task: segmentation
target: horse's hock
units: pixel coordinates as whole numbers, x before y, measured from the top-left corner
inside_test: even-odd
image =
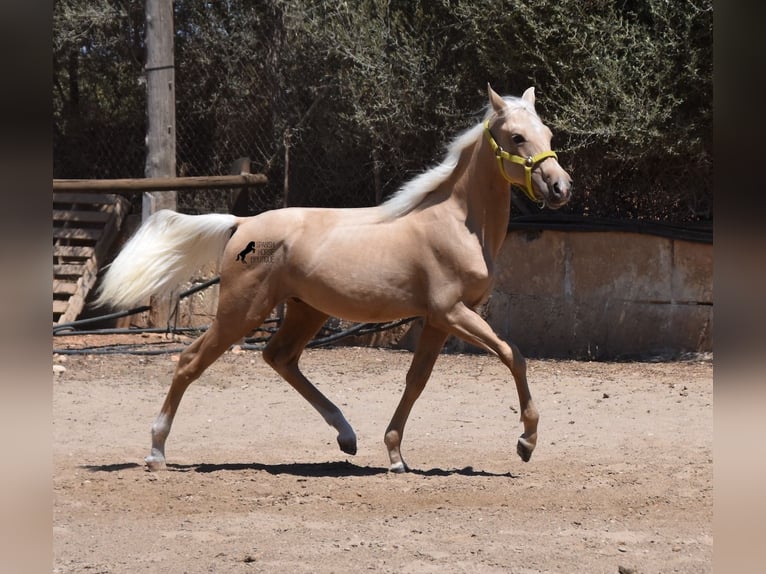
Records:
[[[527,356],[540,357],[608,359],[711,352],[713,321],[713,244],[622,231],[518,231],[509,232],[497,263],[496,283],[484,314],[498,334],[515,342]]]

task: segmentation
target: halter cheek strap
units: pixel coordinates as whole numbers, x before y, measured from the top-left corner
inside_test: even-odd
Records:
[[[496,141],[492,135],[489,126],[489,118],[484,122],[485,133],[490,145],[495,155],[499,169],[502,175],[510,184],[516,184],[507,174],[503,160],[506,160],[523,166],[525,171],[525,186],[521,188],[527,196],[534,202],[540,204],[541,202],[534,194],[531,179],[533,169],[544,160],[550,157],[557,158],[557,154],[551,150],[542,152],[533,156],[524,157],[511,154],[503,149]]]

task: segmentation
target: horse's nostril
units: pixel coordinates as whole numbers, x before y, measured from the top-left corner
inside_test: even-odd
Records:
[[[563,201],[567,200],[571,193],[571,181],[564,181],[560,180],[555,182],[554,182],[550,189],[551,193],[552,199],[559,201]]]

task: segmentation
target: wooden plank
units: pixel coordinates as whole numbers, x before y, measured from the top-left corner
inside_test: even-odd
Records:
[[[119,197],[112,194],[90,193],[53,193],[53,203],[82,204],[92,205],[94,204],[111,205],[119,201]]]
[[[54,222],[73,222],[104,223],[109,220],[110,214],[108,211],[87,211],[73,210],[69,211],[61,210],[53,210],[53,218]]]
[[[108,249],[116,238],[121,228],[129,207],[129,202],[122,197],[121,200],[114,204],[112,211],[113,217],[108,220],[102,230],[102,234],[95,247],[95,256],[98,262],[104,261],[108,254]]]
[[[54,257],[61,257],[82,258],[87,259],[91,257],[95,254],[95,248],[86,246],[66,246],[58,245],[54,247]]]
[[[89,261],[85,271],[82,276],[78,279],[76,291],[69,299],[67,309],[59,319],[59,323],[67,323],[75,320],[85,306],[87,296],[97,279],[96,260],[94,258]]]
[[[98,263],[95,257],[91,257],[84,265],[80,266],[81,273],[76,282],[74,292],[67,301],[66,309],[62,311],[57,321],[58,324],[67,323],[75,320],[85,306],[86,299],[90,290],[97,280]]]
[[[103,192],[116,192],[139,193],[146,191],[168,191],[246,187],[268,184],[268,178],[262,174],[239,174],[239,175],[183,177],[169,177],[130,179],[87,180],[79,179],[53,179],[53,190],[57,192],[66,191],[74,191],[86,193]]]
[[[53,295],[71,295],[75,293],[77,289],[77,285],[75,282],[67,281],[62,281],[53,279]]]
[[[98,241],[102,234],[100,229],[68,228],[53,228],[53,238],[58,239],[81,240]]]
[[[110,204],[102,204],[102,211],[57,210],[59,214],[67,214],[69,218],[66,222],[67,227],[54,227],[54,257],[82,258],[84,263],[78,265],[73,263],[54,265],[53,293],[54,291],[53,312],[54,322],[58,324],[66,323],[76,320],[84,307],[89,293],[96,283],[99,269],[108,254],[108,250],[121,227],[129,207],[129,200],[120,196],[111,196]],[[93,242],[94,246],[79,246],[61,245],[57,243],[69,239],[87,240]],[[102,223],[100,228],[84,228],[77,225]],[[84,214],[87,221],[76,221],[77,217]],[[65,302],[60,299],[66,297]]]
[[[54,277],[58,277],[79,276],[84,272],[85,266],[81,264],[76,264],[72,263],[70,264],[66,264],[54,265]]]

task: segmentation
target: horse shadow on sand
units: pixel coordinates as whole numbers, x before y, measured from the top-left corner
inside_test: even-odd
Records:
[[[347,461],[330,461],[317,463],[306,463],[298,462],[278,464],[266,464],[254,462],[246,463],[218,463],[168,464],[166,469],[171,472],[194,472],[206,474],[221,472],[264,471],[272,475],[284,475],[302,477],[360,477],[382,475],[388,474],[389,470],[385,467],[363,466],[357,465]],[[439,468],[425,469],[410,468],[409,474],[431,477],[435,476],[446,477],[451,476],[519,478],[511,472],[498,473],[481,470],[477,470],[470,466],[459,469],[443,469]],[[93,472],[117,472],[136,469],[147,468],[142,464],[130,462],[124,463],[93,465],[84,465],[80,468]]]

